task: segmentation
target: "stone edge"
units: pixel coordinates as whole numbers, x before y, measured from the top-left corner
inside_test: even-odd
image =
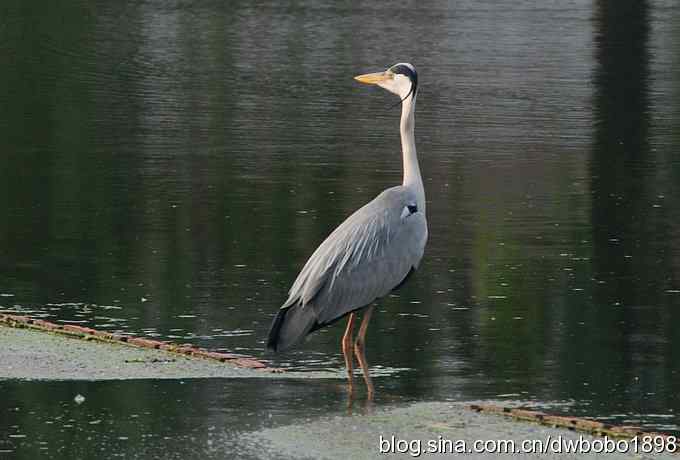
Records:
[[[637,437],[642,440],[646,436],[663,438],[666,442],[675,437],[664,433],[656,432],[644,432],[641,427],[625,425],[613,425],[585,418],[569,416],[551,415],[543,412],[502,406],[493,404],[469,404],[468,408],[476,412],[503,416],[517,420],[537,423],[554,428],[565,428],[572,431],[587,433],[596,436],[606,436],[619,439],[632,438]],[[671,453],[680,454],[680,448]]]
[[[283,369],[271,367],[259,360],[249,357],[227,353],[210,351],[190,345],[180,345],[165,341],[161,341],[109,332],[72,324],[60,324],[40,319],[36,319],[26,316],[0,313],[0,323],[10,327],[32,329],[37,331],[54,333],[63,336],[89,341],[94,341],[102,343],[116,343],[139,348],[155,349],[177,354],[192,358],[199,358],[226,363],[241,368],[253,369],[258,371],[274,373],[284,372]]]

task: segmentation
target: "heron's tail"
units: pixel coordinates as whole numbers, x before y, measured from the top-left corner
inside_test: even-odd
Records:
[[[311,305],[303,306],[299,304],[294,304],[292,306],[280,309],[273,321],[268,336],[267,348],[276,351],[283,351],[297,344],[304,339],[305,336],[315,329],[317,321],[317,317],[315,312]]]

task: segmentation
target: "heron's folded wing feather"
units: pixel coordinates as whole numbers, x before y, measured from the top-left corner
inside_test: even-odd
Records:
[[[283,308],[298,302],[304,305],[309,305],[316,310],[319,324],[325,324],[388,293],[403,280],[412,267],[416,266],[422,256],[427,236],[426,216],[417,212],[406,217],[402,215],[403,208],[410,203],[410,195],[401,187],[392,187],[354,213],[335,230],[319,247],[310,258],[291,288],[288,299]]]

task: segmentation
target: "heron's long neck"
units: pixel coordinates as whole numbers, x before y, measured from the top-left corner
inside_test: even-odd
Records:
[[[415,95],[403,101],[400,127],[403,161],[403,186],[410,188],[415,192],[418,202],[418,206],[424,213],[425,209],[425,197],[423,184],[416,151],[414,132],[415,118],[414,120],[415,104]]]

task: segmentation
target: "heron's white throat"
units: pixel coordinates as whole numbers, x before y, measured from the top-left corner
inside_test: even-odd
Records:
[[[424,213],[425,211],[425,199],[424,188],[416,150],[414,133],[415,121],[415,116],[414,118],[416,94],[413,94],[402,102],[402,111],[400,125],[403,161],[403,186],[412,190],[416,197],[418,209]]]

